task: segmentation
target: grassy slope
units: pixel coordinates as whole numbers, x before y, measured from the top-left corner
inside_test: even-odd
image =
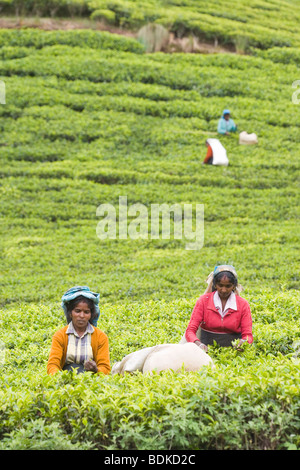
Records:
[[[117,26],[137,29],[146,23],[155,22],[163,25],[180,37],[192,34],[200,38],[212,41],[217,40],[223,44],[240,47],[257,46],[264,49],[272,46],[290,46],[299,44],[299,34],[294,26],[300,17],[300,9],[299,4],[296,0],[286,1],[277,0],[248,2],[244,0],[233,0],[229,6],[227,0],[216,0],[208,2],[204,0],[187,0],[183,2],[176,0],[141,0],[137,2],[128,0],[120,0],[113,2],[109,0],[92,0],[87,2],[92,13],[92,18],[106,21]]]
[[[6,347],[2,394],[2,432],[28,425],[29,420],[37,415],[51,423],[59,423],[65,435],[77,442],[91,440],[99,446],[152,448],[158,426],[162,437],[161,448],[242,447],[275,448],[287,442],[295,442],[294,406],[299,372],[289,355],[294,351],[294,342],[300,335],[299,306],[295,296],[298,288],[298,144],[299,130],[297,106],[291,103],[291,83],[297,78],[297,67],[292,64],[284,66],[262,58],[227,55],[146,55],[129,51],[133,44],[117,37],[110,49],[100,49],[93,32],[87,47],[79,47],[76,33],[28,33],[26,37],[34,37],[33,45],[20,33],[12,35],[1,50],[0,76],[6,83],[7,101],[0,109],[3,118],[1,122],[1,287],[1,338]],[[169,375],[156,378],[157,386],[151,407],[145,397],[153,392],[153,381],[141,378],[105,378],[99,397],[98,382],[82,377],[69,384],[68,378],[46,378],[45,366],[53,332],[65,322],[58,302],[64,290],[75,284],[87,285],[101,292],[101,327],[109,334],[112,362],[134,349],[162,342],[178,342],[185,327],[197,296],[203,292],[207,275],[218,262],[232,262],[236,267],[253,311],[256,345],[243,356],[211,350],[219,368],[214,376],[209,373],[210,391],[198,411],[203,413],[203,432],[195,434],[192,407],[200,406],[198,390],[201,379],[198,375],[184,378],[185,387],[178,391],[178,379]],[[200,251],[185,251],[185,241],[147,240],[110,240],[102,242],[96,237],[97,205],[108,202],[117,204],[119,195],[128,195],[128,205],[139,202],[144,204],[185,202],[205,204],[205,245]],[[202,167],[200,163],[205,155],[204,139],[216,135],[217,122],[223,107],[230,107],[239,128],[259,134],[259,146],[239,147],[237,136],[221,139],[227,149],[230,162],[229,168]],[[225,421],[221,409],[212,407],[220,392],[230,403],[228,414],[236,412],[237,403],[228,390],[244,400],[241,412],[247,422],[251,413],[247,400],[257,403],[255,412],[260,419],[271,410],[261,408],[263,402],[274,404],[278,420],[268,435],[249,425],[248,436],[233,432],[224,443]],[[103,427],[100,432],[97,419],[81,430],[86,414],[93,414],[92,404],[103,416]],[[76,400],[78,415],[67,412],[71,402],[56,391],[61,383],[68,387],[72,401]],[[186,410],[187,424],[182,442],[175,428],[182,409]],[[178,392],[171,419],[163,397],[171,395],[170,385]],[[289,409],[290,427],[284,427],[279,420]],[[90,402],[82,401],[82,390],[89,393]],[[118,401],[112,409],[111,396],[113,390]],[[223,423],[216,438],[216,422]],[[127,433],[135,425],[136,433]],[[155,413],[161,416],[159,425]]]
[[[227,0],[212,0],[208,2],[204,0],[113,0],[71,0],[67,2],[56,0],[49,2],[38,0],[26,0],[22,2],[15,0],[1,0],[0,5],[2,15],[17,15],[22,23],[26,17],[42,18],[55,16],[66,20],[78,17],[86,19],[90,19],[107,27],[136,31],[147,23],[155,22],[163,25],[178,37],[193,35],[203,40],[211,42],[217,41],[221,44],[241,50],[247,49],[252,46],[264,49],[274,46],[298,46],[300,41],[299,33],[295,26],[300,18],[300,8],[298,0],[257,0],[251,3],[244,0],[232,0],[229,7]]]

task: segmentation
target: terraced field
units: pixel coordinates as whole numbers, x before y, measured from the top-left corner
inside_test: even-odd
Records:
[[[300,8],[298,0],[257,0],[250,2],[243,0],[232,0],[229,5],[226,0],[176,0],[65,0],[0,0],[0,7],[3,15],[14,15],[18,18],[29,16],[37,18],[43,17],[88,18],[103,25],[121,28],[125,30],[137,31],[146,24],[152,23],[161,25],[178,37],[194,36],[201,40],[215,42],[237,49],[247,51],[252,47],[258,47],[264,49],[276,46],[283,47],[299,46],[300,36],[296,26],[300,18]]]
[[[0,145],[1,149],[1,321],[0,338],[5,349],[1,367],[0,407],[2,448],[187,449],[274,449],[299,447],[299,365],[297,358],[300,333],[299,310],[299,106],[292,101],[294,83],[299,77],[296,48],[272,48],[249,56],[233,54],[145,54],[142,46],[133,39],[89,31],[40,32],[36,30],[0,31],[0,79],[5,83],[6,103],[0,105],[1,121]],[[52,334],[65,324],[59,298],[72,285],[87,285],[101,293],[101,327],[109,336],[112,363],[133,350],[162,342],[179,342],[196,300],[205,288],[205,279],[215,265],[223,262],[234,264],[252,310],[254,323],[254,344],[243,351],[209,349],[217,368],[196,374],[164,373],[150,377],[138,375],[123,377],[68,376],[67,372],[51,378],[45,373]],[[98,239],[96,230],[99,220],[97,209],[102,203],[118,207],[119,196],[127,196],[128,205],[177,204],[204,204],[204,246],[199,250],[186,250],[185,239]],[[229,107],[240,131],[257,132],[259,145],[240,146],[237,135],[220,137],[231,163],[227,168],[200,165],[206,153],[205,139],[217,136],[215,127],[223,109]]]

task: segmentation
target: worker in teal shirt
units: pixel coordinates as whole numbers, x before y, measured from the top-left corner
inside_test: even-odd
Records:
[[[238,129],[234,122],[231,118],[230,115],[230,111],[227,109],[225,109],[218,123],[218,133],[226,135],[229,135],[230,132],[234,132]]]

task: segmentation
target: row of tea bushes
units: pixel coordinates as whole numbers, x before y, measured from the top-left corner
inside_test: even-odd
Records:
[[[1,449],[223,449],[274,449],[299,448],[299,309],[298,146],[299,136],[298,109],[291,101],[291,83],[297,72],[296,66],[273,63],[269,58],[226,55],[143,54],[120,49],[114,36],[109,49],[80,45],[81,32],[73,31],[64,36],[65,43],[42,45],[52,37],[42,32],[11,32],[1,52],[0,74],[6,85],[7,101],[0,109],[1,180],[0,187],[1,247],[0,340],[5,352],[0,365],[0,445]],[[175,374],[168,372],[148,377],[138,374],[122,377],[71,376],[65,373],[49,378],[45,372],[53,332],[66,324],[60,304],[61,294],[74,285],[87,285],[101,294],[101,314],[99,325],[109,336],[112,363],[136,349],[162,342],[179,342],[196,300],[206,287],[205,280],[215,265],[224,262],[235,265],[253,314],[255,343],[242,351],[209,349],[216,364],[214,372],[206,369],[199,374]],[[117,223],[119,196],[127,196],[128,207],[140,202],[149,212],[153,203],[192,204],[194,217],[196,203],[205,205],[204,244],[200,251],[187,251],[185,239],[98,239],[97,234],[97,206],[110,202],[116,209]],[[259,144],[255,146],[240,146],[237,135],[220,138],[227,150],[230,164],[226,169],[200,165],[206,152],[205,138],[216,135],[217,121],[223,109],[229,106],[240,129],[258,132]]]
[[[1,449],[88,449],[154,449],[159,450],[186,449],[238,449],[265,450],[295,448],[299,446],[298,420],[299,410],[298,390],[299,374],[298,354],[300,329],[296,300],[291,293],[283,292],[274,296],[262,290],[260,297],[252,298],[256,343],[240,352],[211,347],[210,352],[216,364],[216,369],[205,368],[199,373],[175,374],[171,371],[153,376],[136,375],[123,377],[96,377],[88,374],[79,376],[64,373],[54,377],[47,377],[44,373],[53,330],[60,325],[62,313],[54,305],[21,305],[17,308],[11,308],[1,314],[2,327],[6,329],[4,339],[7,345],[6,363],[2,366],[0,400],[1,430]],[[195,299],[170,301],[151,301],[103,306],[101,323],[111,339],[111,354],[114,359],[121,358],[125,349],[136,348],[169,341],[170,337],[175,341],[179,340],[187,322]],[[123,336],[119,336],[120,321],[123,326]],[[163,321],[167,328],[159,328]],[[158,431],[161,437],[157,442]]]
[[[0,29],[0,36],[1,54],[6,54],[13,53],[15,46],[17,55],[28,48],[41,49],[48,46],[66,45],[66,46],[83,48],[83,54],[85,48],[100,50],[111,49],[121,51],[130,51],[137,54],[145,52],[143,46],[134,39],[125,36],[109,33],[104,31],[80,30],[73,34],[73,31],[62,30],[48,31],[41,31],[31,28],[26,29]]]
[[[296,0],[284,4],[277,0],[270,5],[268,1],[262,0],[253,4],[245,1],[234,0],[229,9],[226,0],[216,0],[208,4],[203,0],[199,1],[189,0],[182,3],[175,0],[166,2],[162,0],[138,1],[124,0],[54,0],[0,0],[0,7],[4,14],[11,14],[43,17],[48,16],[73,16],[90,17],[94,20],[104,22],[114,26],[136,30],[146,24],[157,22],[178,37],[193,35],[204,41],[217,42],[234,48],[239,51],[248,51],[253,47],[264,49],[276,46],[282,47],[297,46],[300,41],[299,36],[294,27],[295,21],[300,18],[299,6]]]
[[[91,18],[105,21],[116,26],[132,29],[138,29],[144,24],[156,22],[162,25],[179,37],[193,35],[203,40],[214,41],[246,51],[252,46],[264,49],[273,46],[289,46],[299,44],[299,37],[294,28],[294,20],[300,16],[299,6],[295,1],[290,4],[283,4],[279,1],[273,2],[271,6],[268,1],[261,1],[254,4],[244,1],[234,1],[229,5],[225,0],[209,2],[189,0],[185,2],[170,1],[166,2],[159,0],[144,1],[120,0],[112,2],[108,0],[91,0],[87,2],[92,12]]]

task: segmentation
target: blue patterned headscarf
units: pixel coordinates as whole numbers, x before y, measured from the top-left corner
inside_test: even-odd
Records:
[[[67,304],[72,300],[80,296],[84,296],[86,298],[92,300],[95,306],[95,313],[96,313],[95,317],[92,321],[93,326],[97,327],[97,322],[99,318],[100,314],[99,303],[100,298],[100,294],[92,292],[87,286],[76,286],[69,289],[62,297],[62,304],[61,304],[67,319]]]

